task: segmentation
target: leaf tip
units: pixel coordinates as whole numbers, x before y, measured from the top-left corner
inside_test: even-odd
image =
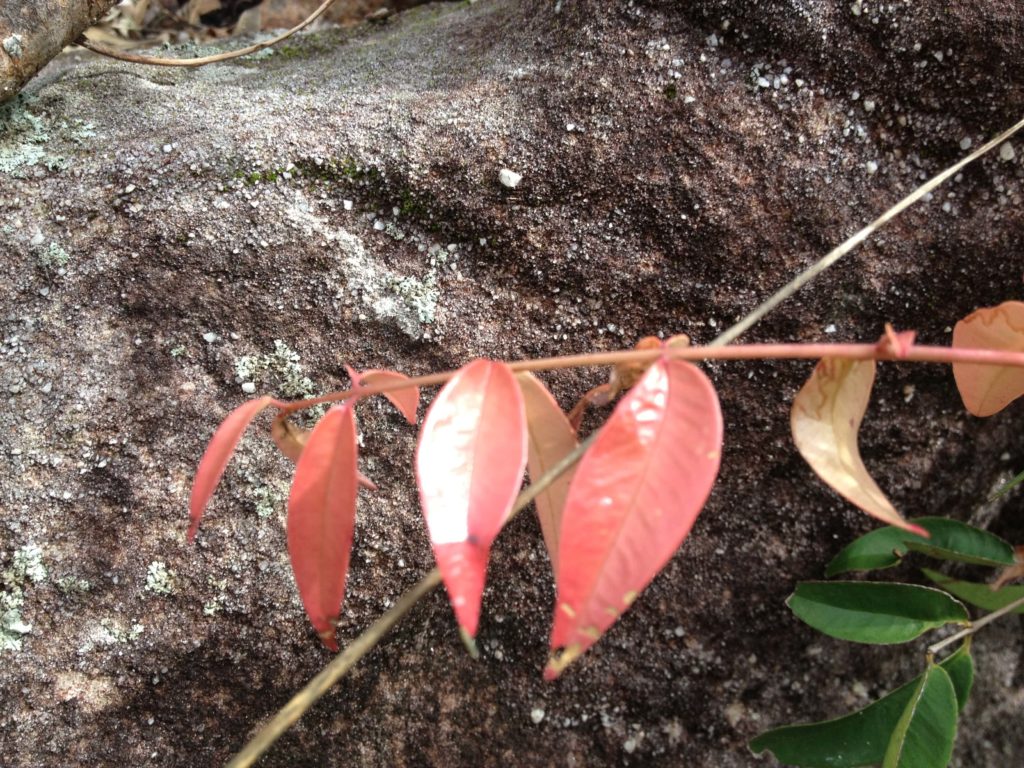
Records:
[[[910,522],[906,522],[902,527],[909,532],[913,533],[927,539],[931,539],[931,533],[925,528],[919,525]]]
[[[468,653],[473,660],[478,660],[480,657],[480,653],[473,634],[465,627],[460,626],[459,631],[460,637]]]
[[[325,647],[334,653],[338,653],[340,649],[336,638],[335,629],[332,627],[329,629],[318,631],[318,636]]]

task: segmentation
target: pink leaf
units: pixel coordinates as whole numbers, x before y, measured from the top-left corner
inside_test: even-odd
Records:
[[[870,515],[887,523],[927,537],[927,531],[906,521],[894,507],[869,474],[859,454],[858,434],[869,400],[874,380],[876,364],[873,360],[860,361],[826,358],[818,363],[812,375],[794,399],[791,415],[791,429],[796,447],[817,475],[838,493]]]
[[[967,410],[975,416],[990,416],[1000,411],[1024,393],[1024,368],[1005,366],[953,363],[953,370],[955,381]],[[1005,351],[1024,352],[1024,302],[1008,301],[995,307],[978,310],[957,323],[953,333],[953,348],[981,348]]]
[[[399,411],[409,423],[415,425],[417,420],[417,413],[420,397],[420,391],[418,387],[408,387],[408,388],[382,393]],[[370,370],[360,373],[346,365],[346,371],[355,386],[370,387],[402,381],[408,381],[409,377],[393,371],[379,370]]]
[[[288,504],[287,533],[288,550],[302,602],[314,628],[326,646],[336,652],[335,625],[344,595],[355,521],[357,486],[357,447],[355,423],[351,403],[332,407],[312,431],[298,461]]]
[[[190,502],[190,525],[187,536],[189,541],[193,540],[200,524],[203,513],[225,470],[227,464],[234,452],[243,434],[255,416],[276,401],[267,395],[258,399],[249,401],[231,411],[217,429],[201,459],[192,487]]]
[[[698,368],[684,361],[661,359],[651,366],[636,386],[623,398],[580,463],[570,487],[562,521],[556,605],[550,648],[565,650],[550,660],[544,676],[551,680],[598,639],[656,575],[682,543],[704,505],[719,471],[723,426],[718,400],[712,383]]]
[[[476,634],[488,555],[492,542],[509,515],[521,483],[527,455],[527,434],[522,394],[511,370],[504,363],[478,360],[462,368],[441,391],[429,409],[422,428],[416,458],[420,496],[434,552],[460,627],[471,637]]]
[[[576,433],[566,416],[544,384],[531,373],[521,373],[516,376],[523,394],[528,430],[528,470],[531,481],[535,483],[577,446]],[[534,499],[544,539],[550,558],[553,571],[557,573],[558,542],[562,515],[571,480],[575,471],[575,466],[556,479]]]

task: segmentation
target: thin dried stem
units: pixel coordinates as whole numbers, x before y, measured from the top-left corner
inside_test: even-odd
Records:
[[[927,653],[931,658],[942,649],[960,640],[971,636],[988,624],[1024,606],[1024,596],[971,623],[969,627],[959,631],[943,640],[928,647]]]
[[[285,40],[310,25],[323,15],[336,0],[326,0],[309,16],[296,26],[273,38],[243,48],[208,56],[188,59],[153,57],[119,51],[90,41],[83,35],[76,40],[76,44],[98,54],[111,58],[138,64],[169,67],[197,67],[242,57],[273,46]]]
[[[873,233],[969,164],[1005,141],[1024,126],[1024,118],[1013,126],[997,136],[949,168],[934,177],[905,197],[868,225],[853,235],[783,287],[746,317],[720,336],[723,344],[727,344],[741,335],[773,309],[868,238]]]

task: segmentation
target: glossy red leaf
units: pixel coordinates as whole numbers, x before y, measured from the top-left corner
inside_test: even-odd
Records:
[[[420,391],[418,387],[410,387],[383,393],[383,395],[394,405],[410,424],[416,425],[417,420],[417,413],[420,397]],[[369,387],[403,381],[408,381],[409,377],[393,371],[379,370],[368,370],[361,373],[346,365],[346,370],[354,385]]]
[[[576,433],[565,414],[544,384],[531,373],[521,373],[517,376],[523,396],[528,429],[528,471],[532,482],[536,482],[560,461],[577,447]],[[550,557],[553,571],[557,574],[557,563],[559,536],[563,509],[575,468],[571,467],[542,491],[534,500],[546,547]]]
[[[227,464],[234,452],[243,434],[255,416],[276,401],[267,395],[258,399],[249,401],[231,411],[216,430],[201,459],[192,486],[190,501],[190,525],[187,536],[189,541],[193,540],[200,524],[203,513],[225,470]]]
[[[293,570],[303,604],[314,628],[326,646],[336,652],[335,625],[344,595],[355,521],[357,488],[357,444],[355,423],[351,403],[332,407],[311,432],[298,460],[288,503],[287,544]]]
[[[503,363],[477,359],[460,370],[441,391],[429,409],[422,428],[416,458],[419,491],[433,550],[460,627],[471,637],[476,633],[490,545],[509,515],[521,484],[527,457],[527,432],[522,395],[513,372]]]
[[[551,680],[598,639],[656,575],[682,543],[704,505],[719,471],[723,426],[718,399],[711,381],[695,366],[683,361],[662,359],[652,365],[636,386],[623,398],[580,463],[570,488],[562,520],[556,602],[551,649],[565,649],[550,660],[544,676]]]
[[[975,416],[987,416],[995,414],[1024,394],[1024,369],[1019,367],[954,363],[953,370],[955,381],[967,410]],[[953,348],[979,348],[1018,352],[1024,352],[1024,301],[1007,301],[995,307],[980,309],[958,322],[954,328],[952,344]]]

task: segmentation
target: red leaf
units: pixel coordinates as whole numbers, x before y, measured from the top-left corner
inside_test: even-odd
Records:
[[[531,481],[535,483],[577,446],[576,433],[568,419],[544,384],[531,373],[519,373],[517,377],[523,394],[528,430],[528,470]],[[550,558],[553,572],[557,573],[558,542],[563,508],[576,467],[572,467],[555,480],[534,499],[544,539]]]
[[[190,525],[187,536],[188,540],[192,541],[197,531],[204,511],[223,474],[227,464],[234,452],[243,434],[255,416],[276,401],[267,395],[258,399],[249,401],[233,410],[223,421],[216,431],[202,457],[193,482],[190,501]]]
[[[313,429],[298,461],[288,503],[287,534],[288,549],[295,578],[306,612],[324,644],[333,651],[338,650],[335,634],[335,625],[344,595],[355,521],[357,486],[357,447],[355,423],[351,403],[332,407]]]
[[[598,639],[667,562],[686,537],[710,493],[719,469],[723,428],[720,406],[712,383],[698,368],[684,361],[660,359],[618,405],[576,471],[563,514],[557,583],[558,593],[550,647],[565,651],[550,660],[544,676],[551,680]]]
[[[521,485],[527,454],[527,434],[522,394],[511,370],[503,363],[477,359],[460,370],[441,391],[427,412],[417,450],[417,478],[425,517],[435,555],[460,627],[471,637],[476,634],[489,548],[508,516]]]
[[[402,414],[410,424],[416,425],[417,413],[420,397],[420,391],[418,387],[408,387],[408,388],[382,393]],[[346,365],[346,370],[354,385],[369,387],[401,381],[408,381],[409,377],[393,371],[377,370],[370,370],[360,373]]]
[[[967,410],[975,416],[987,416],[995,414],[1024,394],[1024,369],[1017,367],[959,363],[953,363],[953,370],[955,381]],[[980,309],[958,322],[954,328],[952,344],[953,348],[980,348],[1019,352],[1024,351],[1024,303],[1017,301],[1007,301],[995,307]]]

